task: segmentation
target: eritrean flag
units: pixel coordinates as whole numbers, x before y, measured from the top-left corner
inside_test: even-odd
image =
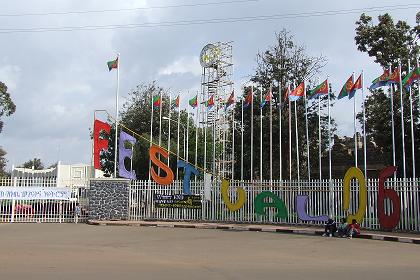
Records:
[[[229,106],[235,103],[234,98],[234,93],[233,90],[229,97],[227,101],[226,100],[225,108],[225,112]]]
[[[175,100],[174,100],[172,104],[172,108],[179,108],[180,98],[179,94]]]
[[[396,68],[393,72],[387,79],[387,85],[399,83],[399,77],[400,73],[399,72],[399,68]]]
[[[309,92],[308,97],[308,99],[315,98],[319,96],[320,95],[324,94],[328,94],[329,88],[327,78],[325,81]]]
[[[412,71],[406,76],[402,82],[403,86],[406,87],[410,87],[413,82],[420,79],[420,67],[418,67]]]
[[[371,90],[374,90],[380,87],[386,86],[387,85],[387,81],[390,73],[389,69],[385,69],[384,67],[384,71],[383,74],[372,81],[372,85],[368,88]]]
[[[252,88],[251,90],[246,97],[243,104],[243,108],[247,108],[248,107],[252,104],[253,100],[253,93]]]
[[[266,95],[263,101],[260,106],[261,110],[262,109],[264,108],[266,104],[271,102],[271,89]]]
[[[214,105],[214,95],[213,95],[206,101],[205,102],[205,106],[209,109],[211,109]]]
[[[153,107],[160,107],[161,103],[161,100],[159,95],[155,96],[153,98]]]
[[[115,60],[109,61],[108,60],[107,64],[109,71],[110,71],[115,68],[115,69],[118,68],[118,56]]]
[[[350,91],[349,95],[349,99],[353,98],[355,94],[356,90],[361,89],[362,89],[362,74],[360,74],[358,78],[354,84],[353,85]]]
[[[197,95],[196,96],[189,100],[189,105],[194,108],[196,108],[198,106],[198,102]]]
[[[305,87],[304,82],[301,82],[289,95],[289,100],[293,101],[297,101],[298,100],[302,97],[304,96],[304,91]]]
[[[347,96],[351,93],[353,86],[353,75],[351,75],[343,86],[338,96],[338,99],[340,99]]]

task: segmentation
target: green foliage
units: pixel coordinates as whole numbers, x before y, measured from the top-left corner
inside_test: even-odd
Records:
[[[32,159],[31,159],[25,162],[20,166],[19,167],[25,168],[32,169],[32,167],[36,170],[40,170],[44,169],[44,165],[41,160],[42,159],[36,158]]]
[[[3,126],[2,116],[9,116],[15,112],[16,108],[16,107],[11,98],[10,93],[8,93],[8,89],[6,85],[2,82],[0,80],[0,133],[1,133]],[[7,161],[5,157],[6,153],[0,146],[0,176],[4,176],[5,175],[5,171],[4,169],[6,165]]]

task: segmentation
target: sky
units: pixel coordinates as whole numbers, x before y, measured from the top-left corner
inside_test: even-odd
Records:
[[[91,163],[91,142],[88,129],[93,126],[93,111],[102,108],[115,114],[116,71],[108,72],[106,62],[115,58],[120,52],[120,104],[124,103],[127,93],[138,85],[156,80],[158,84],[175,92],[180,91],[184,97],[182,106],[186,106],[187,97],[200,88],[201,69],[199,62],[199,52],[208,43],[222,41],[233,41],[234,71],[235,87],[237,91],[256,69],[256,54],[275,44],[275,34],[284,28],[290,31],[298,44],[306,46],[308,55],[325,56],[328,62],[319,76],[320,81],[328,76],[334,90],[338,91],[353,71],[357,73],[364,69],[366,84],[381,74],[381,68],[366,54],[358,51],[354,43],[355,23],[361,12],[341,14],[334,12],[327,16],[292,17],[260,21],[181,25],[165,24],[167,26],[126,28],[132,24],[171,22],[224,18],[333,11],[417,3],[413,1],[367,1],[355,0],[350,3],[328,0],[324,1],[226,0],[169,0],[163,1],[129,0],[125,1],[97,0],[41,0],[35,1],[15,0],[3,2],[0,14],[0,80],[6,84],[17,107],[15,114],[4,119],[5,124],[0,137],[0,145],[7,152],[8,170],[34,157],[39,158],[48,166],[60,160],[64,164]],[[353,135],[353,102],[344,100],[336,102],[331,115],[336,119],[339,135]],[[413,25],[419,8],[399,9],[384,8],[384,11],[367,11],[373,18],[388,11],[395,20],[404,20]],[[125,27],[109,29],[30,32],[17,32],[15,30],[66,27],[99,26],[119,25]],[[359,108],[362,99],[360,93],[356,99]],[[199,2],[207,5],[196,6]]]

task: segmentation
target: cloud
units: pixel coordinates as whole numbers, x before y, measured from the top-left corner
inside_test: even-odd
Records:
[[[162,68],[158,71],[159,75],[165,75],[184,74],[189,73],[195,76],[200,76],[202,71],[201,67],[199,63],[198,56],[183,56],[174,61],[170,64]]]
[[[15,65],[4,65],[0,67],[0,77],[2,81],[3,82],[7,85],[9,93],[11,91],[12,91],[16,90],[18,81],[20,76],[20,72],[21,70],[19,66]]]

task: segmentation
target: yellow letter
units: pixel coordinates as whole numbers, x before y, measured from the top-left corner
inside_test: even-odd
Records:
[[[221,190],[222,198],[227,207],[230,211],[236,211],[240,209],[244,204],[246,200],[246,194],[243,188],[238,187],[237,190],[237,202],[233,204],[233,203],[230,202],[228,190],[229,190],[229,181],[225,179],[222,180]]]
[[[361,224],[364,218],[366,210],[367,202],[367,191],[365,179],[363,174],[361,170],[356,167],[350,167],[347,171],[344,177],[343,188],[343,207],[346,212],[349,210],[350,202],[350,184],[352,179],[355,178],[358,180],[359,186],[359,201],[358,205],[359,205],[358,211],[354,214],[349,214],[347,218],[348,223],[352,223],[352,219],[356,219],[359,224]]]

